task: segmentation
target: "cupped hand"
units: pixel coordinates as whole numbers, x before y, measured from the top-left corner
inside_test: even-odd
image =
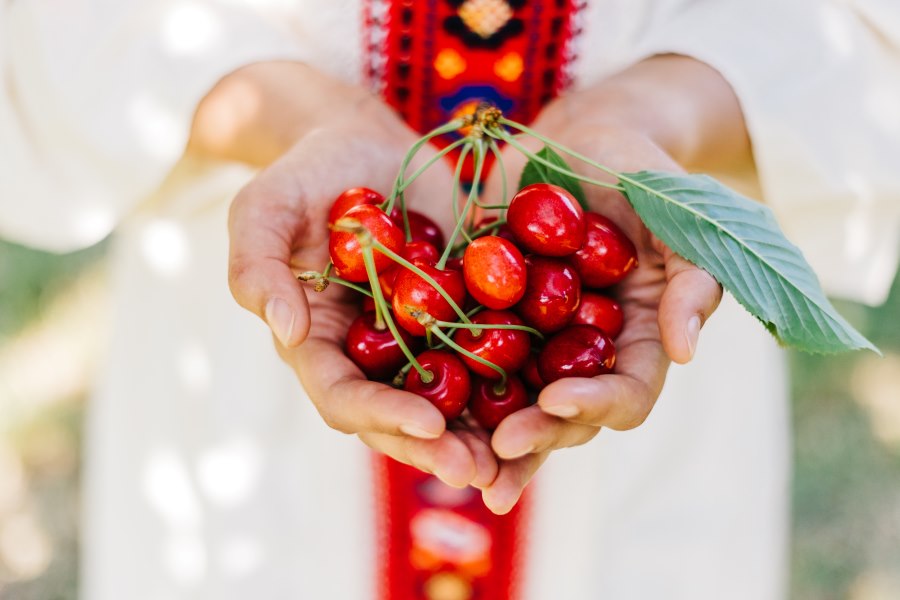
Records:
[[[496,429],[490,443],[501,464],[496,480],[482,491],[485,503],[495,512],[506,513],[516,504],[526,484],[553,450],[579,445],[593,439],[603,426],[624,431],[644,423],[662,389],[670,361],[689,363],[696,349],[700,329],[719,304],[723,290],[709,274],[676,255],[646,229],[625,198],[615,190],[584,184],[589,207],[615,221],[637,246],[639,266],[614,291],[624,310],[624,330],[616,340],[617,358],[614,373],[593,378],[565,378],[550,384],[540,394],[536,405],[508,416]],[[598,162],[621,172],[649,169],[676,172],[683,171],[673,159],[643,133],[608,122],[589,126],[568,120],[565,115],[550,111],[534,125],[542,134]],[[504,161],[512,182],[517,180],[525,159],[513,147],[504,148]],[[578,173],[614,183],[612,179],[567,157],[567,161]],[[493,172],[485,193],[492,201],[500,196],[499,172]],[[521,140],[534,152],[543,146],[535,139]]]
[[[329,261],[327,213],[335,197],[348,188],[363,186],[388,194],[407,149],[417,137],[377,100],[371,99],[346,114],[330,115],[325,126],[309,132],[284,154],[255,177],[234,199],[229,218],[230,243],[229,284],[238,303],[267,321],[273,332],[280,355],[295,371],[325,422],[335,430],[358,435],[367,445],[405,463],[431,473],[453,486],[487,486],[494,480],[499,466],[484,437],[461,426],[448,431],[441,413],[430,402],[414,394],[369,380],[344,354],[343,347],[348,327],[359,311],[358,295],[334,283],[325,292],[317,293],[297,282],[297,273],[310,270],[321,271]],[[452,176],[442,161],[426,171],[406,192],[407,203],[442,224],[449,224]],[[421,164],[430,152],[426,149],[414,164]]]

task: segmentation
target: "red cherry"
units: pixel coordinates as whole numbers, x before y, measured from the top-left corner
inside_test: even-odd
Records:
[[[404,389],[410,392],[415,393],[431,401],[440,411],[448,421],[456,418],[464,411],[470,392],[470,379],[468,371],[459,359],[449,352],[438,350],[428,350],[417,356],[417,360],[424,369],[433,375],[433,381],[425,383],[415,368],[411,369],[404,384]]]
[[[611,339],[615,339],[622,331],[624,318],[622,309],[618,302],[606,296],[591,291],[583,291],[580,306],[572,322],[574,324],[592,325],[604,331]]]
[[[436,319],[446,321],[455,320],[456,313],[450,305],[436,289],[414,272],[404,268],[395,278],[392,302],[393,311],[397,322],[404,328],[415,335],[425,335],[425,328],[411,315],[411,311],[427,313]],[[433,278],[460,307],[465,303],[466,296],[464,279],[462,272],[450,269],[440,270],[424,261],[419,260],[413,263]]]
[[[476,239],[466,248],[463,261],[463,268],[467,290],[477,301],[491,309],[507,309],[520,300],[525,290],[526,277],[525,260],[518,248],[509,241],[497,236],[487,236]]]
[[[447,260],[446,264],[446,268],[452,270],[463,271],[463,257],[452,257]]]
[[[340,276],[348,281],[357,282],[364,282],[368,280],[361,246],[355,233],[340,231],[332,231],[329,240],[329,250],[332,261]],[[404,234],[390,219],[386,214],[377,207],[370,205],[361,205],[350,209],[343,217],[356,220],[369,231],[373,238],[394,252],[400,253],[404,245]],[[395,264],[390,258],[376,250],[374,256],[376,272],[380,272]]]
[[[385,198],[379,192],[363,187],[349,189],[340,194],[335,200],[331,207],[328,217],[328,224],[333,225],[336,221],[347,213],[353,207],[366,204],[371,205],[378,205],[384,202]]]
[[[391,378],[408,362],[398,343],[391,333],[389,329],[378,330],[375,326],[375,312],[371,311],[360,315],[353,321],[348,330],[345,345],[345,352],[351,359],[365,374],[370,380],[383,380]],[[414,346],[414,338],[406,332],[401,330],[400,334],[407,346]]]
[[[507,221],[518,244],[530,251],[543,256],[564,256],[574,253],[583,245],[585,233],[585,223],[582,209],[574,197],[564,189],[550,184],[540,183],[526,186],[513,197],[508,208]]]
[[[438,250],[434,246],[427,242],[423,241],[413,241],[406,244],[401,254],[407,261],[414,262],[417,260],[421,260],[430,264],[434,264],[439,258]],[[401,265],[395,264],[386,270],[380,273],[378,279],[382,290],[385,297],[389,299],[392,297],[393,288],[396,277],[400,271],[406,269]]]
[[[560,332],[548,341],[538,358],[538,368],[542,379],[548,384],[565,377],[591,377],[612,372],[616,356],[614,344],[602,330],[589,325],[573,325]]]
[[[411,209],[407,209],[407,213],[412,241],[425,241],[440,249],[444,247],[444,236],[439,226],[431,219],[425,215]],[[402,212],[399,207],[395,207],[391,214],[391,218],[394,222],[401,230],[405,231],[403,221]]]
[[[361,308],[361,312],[374,311],[376,306],[373,297],[364,295],[362,299]]]
[[[581,277],[585,287],[597,288],[611,286],[621,281],[637,264],[637,252],[635,246],[620,228],[607,218],[597,213],[589,212],[585,215],[587,227],[584,244],[570,259]]]
[[[527,272],[526,291],[515,309],[519,316],[529,325],[544,333],[552,333],[565,327],[574,317],[580,303],[581,285],[578,275],[574,268],[562,260],[537,256],[530,256],[525,259]]]
[[[497,427],[501,421],[511,414],[527,407],[529,403],[525,387],[520,379],[514,375],[507,378],[506,386],[498,387],[500,382],[480,378],[476,378],[472,384],[472,391],[468,404],[468,409],[477,422],[486,430],[491,431]]]
[[[492,234],[508,240],[514,243],[517,242],[508,224],[504,223],[496,228]],[[481,218],[474,226],[472,231],[479,231],[484,229],[499,219],[495,216]]]
[[[508,373],[516,372],[524,365],[530,353],[530,340],[528,332],[517,330],[484,328],[480,330],[480,334],[476,337],[473,330],[460,329],[454,339],[461,347],[477,356],[493,363]],[[523,325],[522,321],[514,314],[508,311],[485,310],[475,315],[471,320],[474,324],[497,325]],[[498,372],[460,353],[459,357],[470,370],[484,378],[496,380],[501,377]]]
[[[534,353],[530,353],[529,358],[520,372],[520,376],[528,386],[534,390],[539,391],[543,389],[546,385],[546,384],[541,377],[538,368],[538,354]]]

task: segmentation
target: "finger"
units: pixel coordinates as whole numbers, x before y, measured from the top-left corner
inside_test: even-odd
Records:
[[[476,462],[469,448],[454,432],[447,431],[436,440],[423,440],[405,436],[396,436],[374,433],[363,433],[359,435],[360,439],[370,447],[385,454],[398,461],[434,475],[448,485],[458,488],[466,487],[477,477]]]
[[[538,396],[538,406],[546,413],[564,418],[572,422],[621,430],[633,429],[643,423],[649,415],[662,388],[669,362],[658,340],[648,339],[622,344],[618,354],[615,373],[591,378],[565,378],[549,384]]]
[[[477,488],[482,489],[490,485],[496,478],[499,468],[497,460],[491,449],[490,445],[474,433],[465,429],[453,430],[462,442],[466,444],[475,462],[476,470],[476,476],[471,480],[471,485]]]
[[[495,431],[491,443],[495,453],[502,459],[510,460],[531,454],[580,445],[595,437],[599,431],[598,427],[570,422],[543,412],[540,407],[534,406],[514,413],[502,421]]]
[[[393,435],[407,435],[424,439],[436,439],[445,431],[445,421],[439,410],[427,400],[417,395],[379,383],[366,380],[363,374],[344,354],[336,343],[316,337],[310,337],[303,345],[291,351],[288,360],[295,369],[307,392],[322,417],[331,428],[347,433],[375,432]]]
[[[500,515],[507,514],[519,500],[526,486],[548,456],[548,451],[540,454],[531,454],[514,460],[502,462],[496,480],[488,487],[482,491],[483,503],[494,513]]]
[[[300,344],[307,336],[310,322],[309,308],[306,296],[291,268],[292,232],[303,230],[304,224],[299,217],[302,211],[292,210],[268,197],[262,196],[258,186],[251,184],[243,190],[232,203],[229,215],[229,286],[236,302],[265,320],[283,346],[290,348]]]
[[[695,353],[701,328],[718,306],[722,297],[722,288],[714,278],[705,271],[672,253],[666,260],[667,284],[660,301],[658,319],[663,346],[668,356],[674,361],[681,364],[689,362]]]

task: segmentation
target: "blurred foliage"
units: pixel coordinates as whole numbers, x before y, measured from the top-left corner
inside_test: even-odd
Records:
[[[797,600],[883,600],[900,598],[900,438],[894,443],[878,437],[872,426],[878,416],[859,397],[858,382],[860,370],[864,364],[885,364],[863,353],[826,357],[791,353],[795,447],[791,597]],[[76,598],[79,455],[83,404],[78,400],[62,399],[59,405],[48,407],[28,422],[15,425],[0,442],[13,449],[26,475],[28,504],[54,547],[47,569],[34,579],[11,582],[0,563],[0,600],[72,600]],[[42,308],[104,253],[104,245],[62,257],[0,242],[0,345],[42,314]],[[900,356],[900,279],[896,280],[888,303],[876,309],[838,302],[838,309],[888,355]],[[882,391],[891,403],[900,404],[899,371]],[[900,425],[900,410],[895,413]]]
[[[104,253],[107,245],[102,243],[87,249],[64,255],[59,255],[35,250],[0,240],[0,343],[40,315],[41,309],[46,303],[75,279],[84,267],[92,263]]]

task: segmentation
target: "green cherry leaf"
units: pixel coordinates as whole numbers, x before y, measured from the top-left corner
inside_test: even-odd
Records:
[[[579,181],[574,178],[554,170],[531,158],[526,164],[522,172],[519,182],[519,189],[535,183],[546,183],[558,186],[572,194],[584,210],[588,210],[585,193]],[[535,154],[546,161],[571,172],[571,168],[559,154],[547,145]]]
[[[678,254],[707,271],[746,308],[784,345],[808,352],[828,354],[847,350],[868,349],[880,354],[877,348],[846,321],[827,299],[814,272],[798,248],[787,240],[769,208],[735,192],[708,176],[643,171],[620,174],[620,182],[628,199],[649,230]]]

